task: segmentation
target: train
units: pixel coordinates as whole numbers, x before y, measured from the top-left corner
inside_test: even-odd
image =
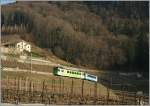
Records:
[[[54,67],[53,70],[53,75],[57,76],[61,76],[74,78],[86,80],[94,82],[97,82],[98,81],[98,77],[94,75],[83,72],[76,70],[69,69],[61,67]]]

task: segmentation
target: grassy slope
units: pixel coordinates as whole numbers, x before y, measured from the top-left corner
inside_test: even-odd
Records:
[[[31,48],[33,53],[42,57],[45,59],[50,61],[54,63],[61,64],[67,66],[76,67],[80,68],[87,69],[89,70],[89,68],[84,67],[75,65],[65,61],[56,56],[51,52],[47,52],[49,51],[47,49],[43,49],[30,42],[27,42],[31,44]],[[2,37],[2,41],[4,42],[8,41],[6,42],[12,41],[10,42],[16,41],[20,41],[23,39],[19,37],[21,36],[16,34],[15,35],[3,36]],[[91,69],[90,68],[90,73],[97,74],[98,72],[99,71],[95,69]],[[7,55],[6,53],[5,55]]]
[[[10,80],[11,78],[12,80],[18,77],[24,79],[27,77],[32,81],[38,83],[36,82],[41,83],[41,84],[40,88],[42,85],[42,81],[45,81],[48,86],[49,89],[51,89],[52,84],[52,80],[55,79],[56,92],[57,91],[59,91],[59,85],[60,77],[56,76],[47,76],[35,74],[26,73],[22,72],[2,72],[2,80],[7,79],[8,76]],[[94,97],[94,83],[89,81],[85,81],[84,86],[84,94],[86,95],[90,95],[90,92]],[[74,83],[74,93],[77,94],[81,94],[81,87],[82,81],[79,79],[73,79]],[[70,92],[71,87],[72,79],[67,77],[61,77],[61,81],[63,78],[64,82],[64,87],[66,92]],[[106,97],[107,95],[107,88],[104,86],[100,84],[98,84],[97,87],[97,89],[98,87],[97,92],[98,97],[99,95],[104,96]],[[117,98],[117,97],[111,90],[110,93],[110,98]]]
[[[2,79],[6,79],[6,78],[8,75],[10,79],[15,79],[17,77],[25,78],[27,77],[31,79],[32,81],[37,82],[41,82],[45,80],[47,84],[51,84],[53,78],[54,79],[56,80],[56,83],[59,83],[59,77],[53,76],[45,76],[36,74],[32,74],[21,72],[2,72]],[[73,65],[71,66],[78,67],[62,60],[59,58],[55,56],[51,53],[50,54],[47,50],[43,49],[40,48],[31,43],[30,43],[32,46],[32,51],[39,54],[40,55],[41,55],[46,59],[58,64],[62,64],[68,66]],[[88,81],[85,81],[85,89],[87,90],[83,90],[87,93],[86,94],[90,92],[91,89],[93,94],[94,94],[94,84]],[[100,84],[98,84],[98,94],[105,96],[107,95],[107,88],[104,86]],[[77,79],[74,79],[75,88],[75,92],[76,92],[80,93],[81,91],[81,80]],[[65,83],[66,90],[69,90],[71,86],[71,79],[69,78],[64,77],[61,79],[64,79]],[[43,66],[37,65],[33,65],[33,69],[35,69],[39,71],[40,71],[41,66],[42,67],[44,68],[44,64]],[[28,64],[24,64],[24,65],[21,62],[20,65],[21,66],[23,65],[23,67],[28,69],[31,66]],[[6,65],[3,66],[8,67],[8,66],[13,63],[9,61],[7,65],[6,64],[7,63],[3,63]],[[112,91],[110,95],[112,97],[116,97],[114,93]],[[91,70],[91,73],[97,73],[97,70]],[[51,71],[53,67],[51,67],[45,66],[45,67],[50,68],[49,72]],[[11,67],[13,66],[9,66]],[[84,68],[83,66],[82,68]]]

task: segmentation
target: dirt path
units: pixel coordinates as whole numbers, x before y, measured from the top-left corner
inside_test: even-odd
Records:
[[[36,74],[45,75],[49,75],[47,76],[52,75],[54,75],[52,73],[44,72],[32,71],[34,70],[30,71],[32,70],[27,70],[15,68],[5,68],[7,67],[3,68],[3,71],[18,72],[30,72]]]

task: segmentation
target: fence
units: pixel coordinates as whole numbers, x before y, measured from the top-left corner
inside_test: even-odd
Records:
[[[27,77],[26,78],[16,77],[15,79],[11,79],[7,76],[8,77],[4,80],[2,80],[2,102],[5,103],[15,103],[13,104],[22,103],[34,103],[53,104],[101,104],[99,105],[106,104],[121,104],[119,105],[124,104],[128,105],[130,104],[134,105],[135,104],[140,104],[136,101],[140,99],[139,98],[135,93],[131,94],[127,93],[128,92],[114,91],[120,98],[119,100],[110,98],[110,91],[108,87],[107,89],[106,96],[104,96],[100,95],[100,91],[97,85],[97,83],[93,83],[93,86],[91,86],[89,91],[86,85],[85,87],[85,83],[84,80],[80,80],[82,81],[80,86],[80,88],[74,80],[76,79],[71,79],[71,80],[70,84],[60,77],[52,79],[51,82],[47,83],[44,79],[42,82],[34,82]],[[144,103],[144,104],[148,104],[148,97],[146,97],[142,96]]]

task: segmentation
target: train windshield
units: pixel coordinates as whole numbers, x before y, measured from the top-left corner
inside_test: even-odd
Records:
[[[90,77],[96,79],[96,76],[90,75],[88,73],[88,77]]]

